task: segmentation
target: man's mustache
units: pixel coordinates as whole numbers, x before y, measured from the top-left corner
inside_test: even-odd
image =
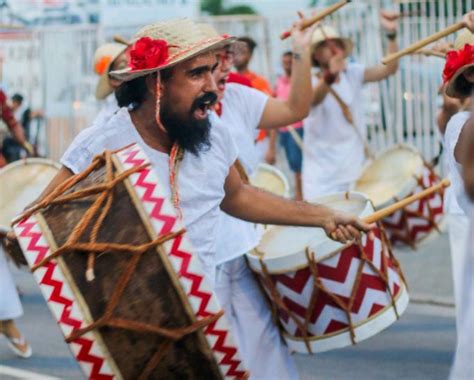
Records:
[[[206,106],[211,107],[217,103],[218,97],[216,93],[214,92],[206,92],[205,94],[197,98],[193,103],[191,109],[191,113],[198,109],[198,108]]]

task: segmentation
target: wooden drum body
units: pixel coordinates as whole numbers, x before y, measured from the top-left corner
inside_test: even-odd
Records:
[[[419,153],[413,148],[403,145],[397,145],[380,154],[376,159],[367,166],[358,180],[353,187],[354,191],[361,192],[367,195],[372,201],[377,210],[387,207],[401,199],[423,190],[441,181],[430,165],[425,162]],[[414,248],[420,243],[439,233],[439,227],[443,220],[443,214],[444,192],[437,192],[428,197],[415,202],[386,218],[382,222],[392,243],[404,244]]]
[[[198,257],[194,255],[173,207],[167,198],[146,156],[138,145],[133,145],[114,154],[106,153],[95,158],[91,167],[57,189],[34,214],[27,213],[14,227],[19,243],[45,298],[65,337],[74,356],[88,379],[203,379],[246,378],[237,350],[222,312],[204,276]]]
[[[371,337],[396,321],[406,308],[409,300],[405,282],[397,261],[392,254],[383,231],[378,228],[374,230],[375,239],[371,240],[365,235],[360,244],[343,245],[329,239],[322,229],[297,227],[285,227],[275,226],[266,231],[257,249],[248,256],[249,265],[259,278],[268,296],[280,323],[283,336],[292,350],[304,353],[312,353],[330,350],[347,346]],[[319,203],[364,217],[374,212],[371,203],[364,195],[356,193],[340,193],[316,199],[314,203]]]

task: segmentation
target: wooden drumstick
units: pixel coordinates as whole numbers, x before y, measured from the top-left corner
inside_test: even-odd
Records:
[[[123,36],[118,35],[114,35],[113,40],[118,43],[126,45],[131,45],[131,42],[122,37]]]
[[[451,182],[447,179],[443,179],[441,182],[426,189],[418,193],[414,194],[399,201],[383,209],[377,211],[366,217],[362,219],[365,223],[371,224],[376,222],[388,216],[412,203],[416,201],[427,197],[450,186]],[[331,232],[331,237],[333,240],[337,240],[336,237],[335,232]]]
[[[427,56],[432,56],[441,58],[445,59],[446,58],[446,54],[432,50],[428,49],[424,49],[415,52],[412,54],[415,54]]]
[[[458,31],[465,27],[464,22],[459,22],[455,24],[414,43],[408,47],[402,50],[395,53],[390,54],[386,56],[382,59],[382,63],[386,65],[387,64],[404,56],[415,52],[421,49],[425,46],[440,39]]]
[[[388,216],[412,203],[421,199],[425,198],[450,186],[451,182],[447,179],[443,179],[441,182],[426,189],[418,193],[414,194],[399,201],[387,207],[377,211],[367,217],[363,218],[363,221],[369,224],[374,223]]]
[[[339,9],[351,1],[352,0],[342,0],[335,4],[326,8],[320,12],[317,13],[313,16],[303,21],[302,25],[302,29],[305,29],[313,25]],[[284,40],[291,36],[291,30],[283,32],[280,36],[280,40]]]

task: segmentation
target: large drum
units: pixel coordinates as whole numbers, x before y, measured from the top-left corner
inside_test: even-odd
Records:
[[[257,168],[255,172],[250,178],[250,182],[253,186],[258,187],[275,194],[285,197],[289,197],[290,193],[290,189],[288,181],[284,174],[280,170],[273,166],[264,163],[260,163]]]
[[[0,170],[0,229],[8,230],[12,219],[22,211],[25,207],[36,199],[57,173],[59,171],[60,165],[53,161],[41,158],[27,158],[15,162],[8,165]]]
[[[303,353],[312,353],[330,350],[347,346],[371,337],[395,322],[406,309],[409,299],[403,275],[399,266],[388,245],[383,231],[378,228],[374,230],[374,240],[365,235],[360,244],[343,245],[328,238],[322,229],[299,227],[288,227],[274,226],[265,233],[258,247],[248,257],[249,264],[261,282],[280,323],[283,336],[292,350]],[[371,202],[364,195],[357,193],[339,193],[315,199],[315,203],[319,203],[364,217],[374,212]]]
[[[378,155],[376,159],[367,166],[353,188],[356,191],[364,193],[372,200],[376,209],[380,209],[388,206],[401,199],[423,190],[439,182],[440,178],[436,174],[431,166],[423,160],[422,156],[413,148],[403,145],[397,145]],[[413,203],[383,220],[383,224],[392,243],[399,243],[408,245],[415,249],[417,244],[438,233],[440,225],[443,219],[443,204],[444,196],[443,192],[437,192],[429,197]]]
[[[106,153],[95,158],[89,169],[67,181],[40,203],[36,212],[29,211],[13,226],[20,245],[52,313],[56,319],[74,356],[88,379],[200,379],[246,378],[245,374],[225,318],[204,276],[198,257],[193,253],[182,226],[176,215],[144,153],[136,144],[114,154]]]

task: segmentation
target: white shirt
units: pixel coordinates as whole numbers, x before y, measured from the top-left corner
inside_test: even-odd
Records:
[[[118,105],[114,92],[105,98],[101,103],[101,109],[93,121],[91,125],[105,125],[111,118],[120,108]]]
[[[303,152],[302,176],[304,198],[310,200],[317,196],[348,189],[351,183],[359,177],[365,160],[364,145],[354,127],[347,122],[338,103],[331,94],[327,94],[324,100],[316,106],[312,108],[309,115],[304,121],[305,132],[304,141],[306,148]],[[359,64],[349,63],[346,70],[340,74],[340,81],[331,86],[351,110],[355,125],[364,137],[366,136],[366,127],[364,121],[363,106],[361,102],[365,67]]]
[[[256,147],[254,142],[259,132],[257,128],[260,123],[268,98],[264,93],[246,86],[232,83],[227,85],[221,104],[222,108],[221,120],[223,127],[230,132],[239,152],[238,157],[249,176],[256,168],[259,161]],[[232,217],[221,211],[219,223],[219,233],[216,243],[216,261],[218,265],[242,255],[248,252],[258,244],[261,235],[257,232],[254,224]]]
[[[446,212],[453,214],[468,215],[469,201],[465,191],[462,176],[462,167],[456,160],[454,154],[455,148],[458,142],[459,137],[463,128],[470,116],[470,112],[464,111],[453,115],[447,124],[444,136],[444,144],[446,151],[445,155],[448,167],[449,175],[452,185],[446,189]]]
[[[220,204],[225,195],[224,188],[224,183],[229,171],[229,167],[234,163],[237,157],[237,149],[227,129],[221,125],[216,116],[211,114],[210,119],[212,123],[211,134],[211,148],[200,153],[199,157],[189,153],[185,154],[178,173],[180,204],[187,233],[195,251],[201,260],[209,280],[213,283],[215,266],[215,239],[218,233],[216,229],[220,211]],[[61,159],[61,163],[76,173],[83,171],[91,162],[94,156],[101,153],[105,150],[115,150],[134,142],[139,143],[148,155],[165,191],[171,196],[169,177],[169,155],[150,148],[143,140],[136,130],[130,118],[130,114],[126,108],[122,108],[104,125],[95,125],[82,131],[75,139]]]

